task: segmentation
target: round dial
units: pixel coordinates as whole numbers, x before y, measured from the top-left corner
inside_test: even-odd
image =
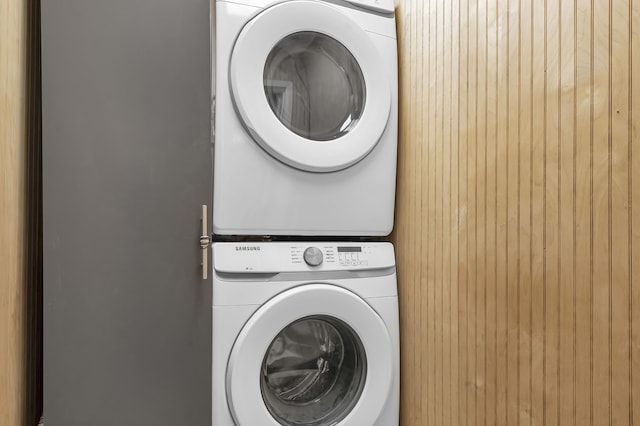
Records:
[[[306,263],[310,266],[319,266],[323,261],[323,253],[319,248],[315,247],[308,247],[304,252],[304,259]]]

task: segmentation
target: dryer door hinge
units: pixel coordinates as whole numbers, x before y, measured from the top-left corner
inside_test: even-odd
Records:
[[[201,235],[199,239],[201,250],[202,258],[201,262],[202,272],[202,279],[205,280],[208,278],[208,250],[210,246],[211,242],[211,238],[208,234],[208,220],[207,222],[208,212],[207,205],[202,205],[202,215],[201,219],[202,229]]]

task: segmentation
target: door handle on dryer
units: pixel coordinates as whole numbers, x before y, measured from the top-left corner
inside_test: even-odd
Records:
[[[211,239],[208,233],[208,223],[207,219],[208,215],[207,211],[208,211],[207,205],[202,205],[202,215],[201,219],[202,229],[201,235],[199,240],[200,242],[201,252],[202,260],[201,258],[202,275],[202,279],[205,280],[208,278],[208,249],[210,245]]]

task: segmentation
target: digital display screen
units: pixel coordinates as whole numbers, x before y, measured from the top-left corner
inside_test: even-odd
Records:
[[[337,247],[338,252],[354,253],[355,252],[362,252],[362,247]]]

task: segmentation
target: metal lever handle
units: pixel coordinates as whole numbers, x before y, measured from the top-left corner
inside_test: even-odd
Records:
[[[201,264],[202,268],[202,279],[205,280],[208,278],[208,250],[210,243],[210,238],[208,234],[207,211],[207,205],[202,205],[202,216],[201,220],[202,228],[202,232],[200,238],[200,242],[202,258]]]

